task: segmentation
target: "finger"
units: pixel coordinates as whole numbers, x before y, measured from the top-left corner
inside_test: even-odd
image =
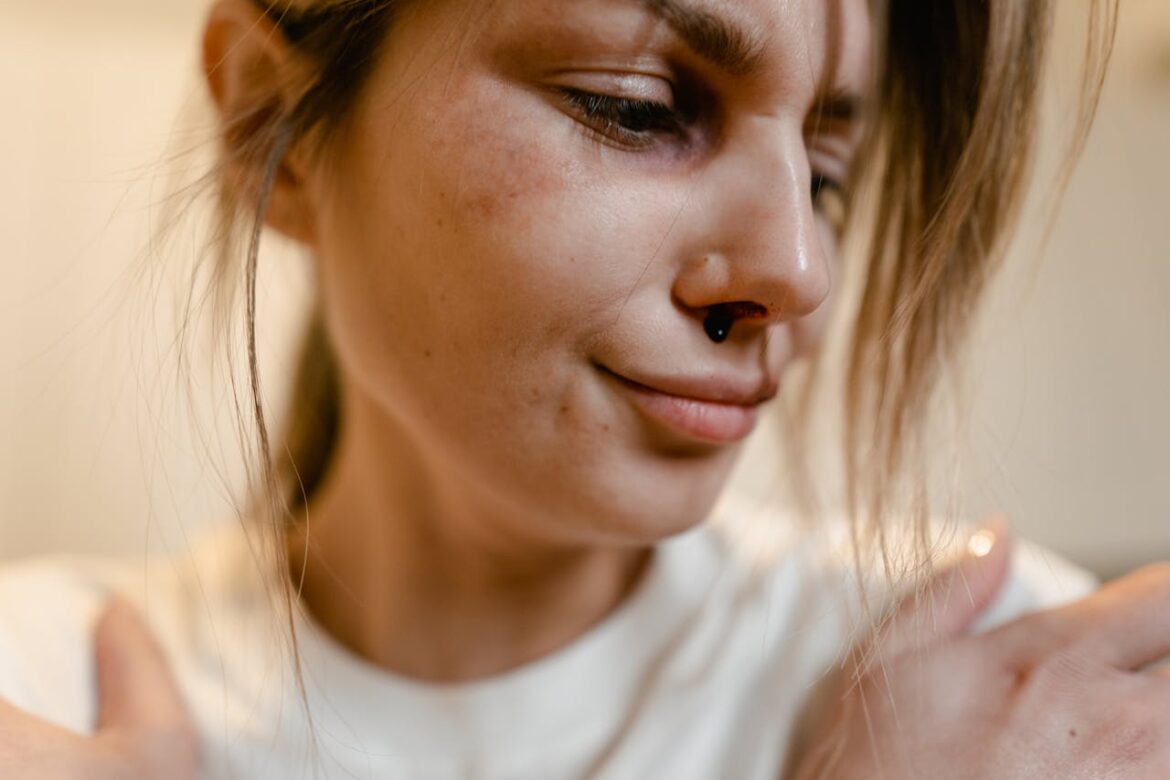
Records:
[[[181,696],[161,649],[134,608],[120,598],[114,598],[98,621],[95,631],[95,657],[98,692],[98,731],[113,729],[135,730],[185,726],[189,721]]]
[[[922,648],[963,633],[980,613],[990,605],[1006,580],[1011,554],[1011,539],[1004,521],[997,519],[972,536],[960,560],[932,577],[925,585],[902,599],[885,628],[879,632],[874,649],[882,657],[891,657],[916,648]]]
[[[1067,608],[1067,615],[1072,619],[1076,646],[1091,656],[1119,669],[1134,670],[1159,661],[1170,655],[1170,562],[1147,567],[1106,585],[1094,595]]]

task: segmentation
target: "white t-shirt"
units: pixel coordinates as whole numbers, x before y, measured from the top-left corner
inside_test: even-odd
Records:
[[[20,563],[0,571],[0,698],[77,731],[92,731],[95,706],[91,628],[106,594],[114,588],[141,606],[168,655],[203,739],[204,777],[285,780],[307,777],[427,780],[557,780],[564,779],[777,780],[801,709],[813,686],[840,657],[855,625],[856,590],[848,560],[821,536],[779,546],[768,555],[717,523],[661,543],[639,587],[617,611],[572,644],[538,661],[492,679],[455,685],[422,684],[377,668],[348,653],[303,615],[297,617],[312,731],[288,660],[287,643],[242,530],[217,531],[182,558],[129,564],[57,559]],[[1083,595],[1095,586],[1091,578],[1048,553],[1020,546],[1011,580],[984,624]]]

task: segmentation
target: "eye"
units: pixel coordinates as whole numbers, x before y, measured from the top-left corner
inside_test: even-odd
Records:
[[[811,181],[810,193],[813,206],[816,211],[823,216],[834,231],[839,232],[844,228],[846,209],[846,196],[842,182],[827,175],[814,172]]]
[[[644,149],[650,147],[663,135],[682,136],[685,130],[686,120],[678,110],[664,103],[650,100],[619,97],[570,88],[563,88],[562,93],[570,106],[589,127],[602,135],[605,139],[630,149]]]
[[[821,199],[822,195],[835,194],[839,196],[842,188],[840,182],[824,174],[814,173],[812,177],[811,186],[811,192],[812,200],[816,203]]]

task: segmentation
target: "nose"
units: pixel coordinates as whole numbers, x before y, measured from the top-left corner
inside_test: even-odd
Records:
[[[687,226],[690,233],[672,290],[675,299],[706,326],[713,339],[711,323],[717,321],[729,328],[742,322],[760,326],[799,319],[815,312],[828,297],[831,285],[830,262],[823,247],[811,193],[811,178],[802,132],[786,134],[774,127],[761,128],[710,163],[699,180]]]

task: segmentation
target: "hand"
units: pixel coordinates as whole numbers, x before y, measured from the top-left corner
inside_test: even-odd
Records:
[[[96,674],[99,698],[96,735],[90,737],[79,735],[33,716],[6,703],[0,702],[0,777],[11,780],[186,780],[195,777],[198,769],[198,739],[161,651],[135,611],[122,600],[114,600],[104,612],[95,629]]]
[[[1009,545],[1001,538],[983,557],[972,554],[933,579],[923,591],[902,601],[890,622],[852,653],[845,678],[812,733],[791,775],[795,780],[858,780],[927,778],[1021,780],[1029,778],[1159,780],[1170,778],[1170,670],[1142,670],[1170,654],[1170,565],[1153,566],[1135,573],[1070,606],[1026,616],[983,636],[965,636],[965,629],[996,595],[1008,569]]]

